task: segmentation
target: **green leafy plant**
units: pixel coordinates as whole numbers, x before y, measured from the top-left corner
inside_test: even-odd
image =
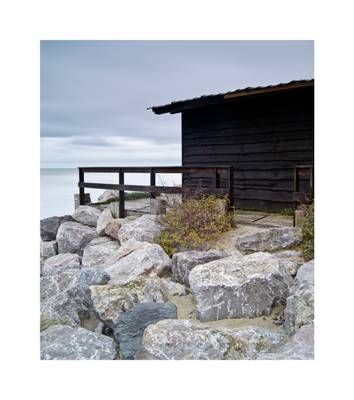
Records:
[[[302,221],[301,226],[303,234],[303,240],[301,246],[303,251],[304,257],[306,261],[314,259],[314,202],[305,209],[305,214]]]
[[[235,221],[234,212],[227,211],[227,199],[221,199],[214,196],[201,196],[185,199],[179,203],[172,206],[165,214],[160,217],[160,222],[165,228],[161,234],[158,242],[171,257],[176,251],[195,249],[204,249],[217,240],[223,232],[226,232],[235,226]]]

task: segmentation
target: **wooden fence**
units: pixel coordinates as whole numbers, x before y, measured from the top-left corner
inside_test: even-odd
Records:
[[[125,213],[125,191],[149,192],[151,198],[155,198],[158,193],[190,195],[196,194],[201,195],[207,195],[226,196],[229,200],[229,206],[233,207],[233,168],[230,166],[216,166],[208,167],[204,166],[182,167],[168,167],[79,167],[79,180],[78,184],[80,199],[80,205],[85,205],[85,188],[106,189],[110,189],[119,191],[119,217],[124,219]],[[166,174],[170,173],[177,174],[175,173],[188,174],[203,173],[211,174],[213,183],[214,184],[207,187],[203,186],[156,186],[156,173],[161,173]],[[85,182],[85,175],[90,173],[117,173],[118,177],[118,184],[97,183]],[[150,174],[150,185],[146,186],[142,185],[128,185],[124,183],[126,173],[146,173]],[[220,187],[221,175],[226,183],[226,187]]]

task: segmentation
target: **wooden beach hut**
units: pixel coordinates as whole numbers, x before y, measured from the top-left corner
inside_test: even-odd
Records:
[[[234,203],[237,208],[271,211],[275,211],[294,206],[294,192],[313,194],[314,134],[314,80],[299,80],[269,86],[240,89],[220,94],[203,96],[187,100],[175,101],[165,105],[150,107],[155,114],[173,113],[181,113],[182,157],[182,166],[187,167],[199,166],[228,165],[233,166],[233,191]],[[183,186],[195,185],[197,181],[208,184],[206,176],[191,174],[183,174]]]

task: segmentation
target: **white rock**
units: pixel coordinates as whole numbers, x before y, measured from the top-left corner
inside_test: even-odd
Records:
[[[53,256],[57,254],[58,252],[58,246],[56,241],[48,241],[46,242],[41,242],[40,245],[40,253],[41,257],[45,259]]]
[[[110,284],[124,285],[137,279],[141,276],[156,275],[160,276],[170,268],[172,264],[170,259],[160,245],[143,242],[138,244],[136,249],[111,264],[111,260],[108,260],[104,267],[105,271],[111,276]]]
[[[105,208],[102,212],[98,218],[97,223],[97,233],[100,237],[101,236],[105,235],[105,229],[108,223],[109,224],[112,220],[113,222],[113,217],[110,209],[109,208]]]
[[[188,294],[186,287],[183,285],[173,281],[169,278],[160,278],[162,286],[163,289],[166,294],[167,299],[168,298],[176,296],[184,296]]]
[[[140,350],[136,355],[136,359],[173,360],[211,360],[234,359],[256,359],[258,355],[268,351],[272,351],[279,347],[286,339],[285,335],[257,327],[249,327],[237,330],[233,330],[221,328],[213,328],[196,322],[198,321],[166,319],[154,324],[150,325],[145,329]]]
[[[263,231],[238,237],[235,244],[237,248],[241,251],[248,252],[271,251],[279,249],[284,249],[290,246],[298,244],[302,241],[302,232],[300,228],[294,227],[281,227],[279,228],[273,228]]]
[[[149,302],[164,302],[167,300],[160,281],[159,278],[149,278],[147,279],[141,279],[129,285],[114,285],[92,286],[90,287],[93,304],[96,313],[101,321],[113,328],[116,321],[121,314],[133,308],[140,303]]]
[[[119,240],[119,232],[123,224],[122,221],[122,219],[114,219],[107,223],[107,224],[105,227],[105,232],[104,230],[105,235],[109,236],[117,240]]]
[[[82,254],[84,247],[93,239],[97,236],[95,229],[85,225],[75,222],[64,222],[59,227],[56,240],[58,244],[58,253],[75,253]]]
[[[89,206],[79,206],[75,211],[73,215],[72,216],[74,220],[84,225],[95,227],[97,226],[97,221],[101,213],[97,208]]]
[[[299,267],[304,263],[304,260],[302,252],[298,251],[288,250],[284,250],[286,251],[281,251],[273,254],[278,258],[281,267],[285,268],[289,273],[291,276],[295,276]]]
[[[44,301],[51,297],[52,297],[69,288],[77,285],[80,274],[80,269],[69,269],[54,273],[48,274],[40,278],[40,300]]]
[[[111,200],[119,200],[119,191],[108,189],[107,189],[98,197],[98,201],[101,202],[105,202]]]
[[[288,335],[292,335],[302,327],[302,326],[312,324],[314,319],[314,287],[313,282],[308,281],[304,281],[293,286],[290,291],[290,294],[286,301],[286,307],[284,311],[284,330]]]
[[[90,243],[88,243],[84,250],[82,261],[82,265],[85,267],[103,267],[104,263],[120,248],[118,241],[111,239],[107,237],[94,238]]]
[[[300,328],[300,329],[288,342],[278,348],[275,352],[269,353],[260,354],[258,359],[273,360],[310,360],[314,359],[314,329],[313,325],[307,325]]]
[[[67,270],[80,269],[80,259],[77,254],[67,253],[62,253],[57,255],[56,255],[45,260],[44,264],[42,268],[42,273],[43,275],[60,272]]]
[[[172,258],[172,271],[174,280],[183,284],[189,286],[189,274],[192,269],[197,265],[204,264],[208,262],[216,260],[228,256],[225,252],[216,249],[212,249],[208,251],[188,251],[175,253]]]
[[[50,327],[41,333],[40,340],[40,355],[42,360],[114,360],[117,353],[117,349],[113,339],[108,337],[79,327],[75,328],[64,325],[57,325]]]
[[[314,259],[303,264],[298,270],[296,276],[296,281],[300,283],[304,282],[305,281],[314,284]]]
[[[162,230],[161,226],[158,222],[158,217],[154,215],[144,215],[128,223],[125,223],[120,229],[118,234],[120,242],[123,243],[130,239],[134,239],[138,241],[154,242],[160,235]]]
[[[289,288],[292,284],[292,278],[287,272],[280,268],[278,259],[270,254],[260,252],[241,257],[231,256],[197,266],[192,270],[189,276],[190,286],[197,303],[197,318],[203,321],[216,320],[230,318],[251,318],[270,314],[274,305],[285,301],[289,293]]]

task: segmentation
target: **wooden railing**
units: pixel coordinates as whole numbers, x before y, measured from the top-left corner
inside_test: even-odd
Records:
[[[230,166],[213,166],[207,167],[203,166],[183,167],[164,167],[79,167],[79,180],[78,184],[79,190],[80,205],[85,205],[85,188],[106,189],[110,189],[119,191],[119,217],[124,219],[125,213],[125,191],[149,192],[151,198],[155,198],[157,193],[190,195],[196,194],[201,195],[207,195],[226,196],[229,200],[229,206],[233,207],[233,168]],[[206,173],[212,175],[213,184],[207,187],[203,186],[156,186],[156,173],[161,173],[166,174],[171,173],[175,174],[178,173],[185,174]],[[85,182],[85,173],[118,173],[118,184],[97,183]],[[138,185],[128,185],[124,183],[125,173],[146,173],[150,174],[150,186]],[[223,174],[226,181],[226,187],[221,187],[221,177]]]

